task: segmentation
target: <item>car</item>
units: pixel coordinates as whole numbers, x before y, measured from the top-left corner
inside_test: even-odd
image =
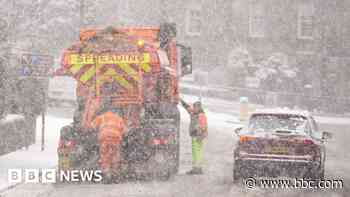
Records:
[[[324,179],[325,167],[325,143],[326,139],[331,138],[331,133],[327,132],[319,132],[316,121],[310,113],[302,111],[297,111],[282,109],[264,110],[259,110],[251,114],[246,126],[242,128],[237,128],[235,131],[239,138],[234,154],[233,180],[236,181],[240,179],[251,177],[275,177],[279,176],[300,177],[318,180]]]

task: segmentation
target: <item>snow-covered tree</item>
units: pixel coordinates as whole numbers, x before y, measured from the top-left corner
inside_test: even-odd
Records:
[[[259,64],[259,67],[255,75],[260,81],[260,85],[262,89],[272,91],[291,91],[295,90],[297,73],[299,71],[295,68],[291,67],[288,63],[288,58],[286,54],[280,53],[274,53],[265,60]]]
[[[232,86],[237,87],[241,87],[245,86],[245,82],[246,78],[249,73],[249,66],[252,66],[253,63],[249,51],[241,47],[232,50],[229,55],[228,59],[227,68],[230,74],[230,82]]]

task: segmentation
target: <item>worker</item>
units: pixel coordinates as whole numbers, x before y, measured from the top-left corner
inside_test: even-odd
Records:
[[[190,116],[191,120],[190,122],[189,133],[192,139],[192,170],[188,171],[187,174],[203,174],[202,166],[203,158],[203,140],[208,136],[207,119],[205,114],[202,108],[202,105],[200,101],[195,102],[192,106],[191,106],[185,102],[181,99],[182,106],[186,109]]]
[[[104,176],[104,181],[109,184],[112,180],[112,177],[117,174],[119,168],[120,160],[121,145],[122,137],[125,131],[125,122],[122,116],[122,111],[118,109],[114,109],[110,107],[111,105],[104,103],[104,111],[94,119],[92,125],[95,129],[99,131],[98,136],[100,147],[100,161],[99,161],[102,172]]]

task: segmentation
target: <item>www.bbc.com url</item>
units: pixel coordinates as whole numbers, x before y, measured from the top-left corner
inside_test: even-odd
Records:
[[[249,189],[261,188],[266,189],[342,189],[344,185],[343,184],[343,180],[334,180],[336,179],[330,180],[313,180],[300,178],[288,179],[258,179],[251,177],[250,178],[244,179],[243,182],[246,188]]]

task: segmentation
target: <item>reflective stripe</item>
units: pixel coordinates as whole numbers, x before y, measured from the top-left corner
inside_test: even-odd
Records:
[[[149,53],[144,53],[143,56],[143,60],[140,62],[145,63],[150,63],[151,61],[151,57]]]
[[[99,70],[101,67],[101,65],[96,65],[96,67],[94,66],[89,69],[80,77],[80,81],[84,83],[85,83],[88,81],[96,74],[96,70]],[[120,64],[119,67],[129,75],[136,81],[139,82],[140,78],[139,80],[138,74],[134,69],[127,64]],[[102,75],[112,75],[114,79],[115,77],[115,75],[117,75],[117,73],[111,68],[110,68]],[[126,84],[127,80],[125,80],[122,76],[118,75],[119,76],[116,76],[118,79],[117,79],[118,81],[122,80],[123,81],[121,85],[124,84],[123,86],[129,86],[127,85]],[[120,79],[123,78],[124,80]]]
[[[141,63],[141,68],[146,72],[150,72],[151,70],[151,68],[149,64],[147,63],[143,63],[142,65]]]
[[[129,76],[138,83],[140,81],[140,77],[138,71],[130,65],[132,63],[137,65],[145,72],[150,72],[152,68],[150,64],[151,62],[151,55],[148,53],[143,53],[141,57],[136,55],[107,55],[95,56],[92,54],[73,54],[69,55],[68,60],[71,66],[69,69],[71,73],[83,83],[86,83],[93,78],[96,74],[100,76],[97,78],[96,85],[101,85],[104,81],[109,76],[114,79],[123,87],[129,90],[135,87],[127,80],[126,76]],[[112,63],[119,67],[119,68],[128,75],[122,75],[112,68],[108,68],[106,72],[100,74],[100,69],[104,66],[109,65],[106,63]],[[81,75],[77,76],[78,73],[82,73]],[[91,67],[90,65],[96,65]]]
[[[143,58],[143,60],[142,60],[140,65],[142,69],[146,72],[150,72],[151,70],[150,61],[151,63],[151,58],[150,54],[146,53],[144,53]]]
[[[128,64],[119,64],[118,66],[129,75],[136,81],[139,82],[140,78],[139,80],[138,73]]]
[[[96,70],[100,67],[98,64],[97,66],[93,66],[88,69],[80,78],[80,81],[84,83],[85,83],[91,79],[96,73]]]
[[[102,75],[108,75],[112,77],[117,80],[119,84],[125,88],[130,90],[131,88],[132,90],[132,85],[126,80],[115,71],[114,69],[110,68]],[[101,85],[103,83],[104,77],[101,77],[101,78],[97,80],[97,85]]]
[[[71,74],[77,74],[75,73],[79,72],[80,69],[84,66],[86,65],[83,64],[73,64],[69,70],[73,73]]]

